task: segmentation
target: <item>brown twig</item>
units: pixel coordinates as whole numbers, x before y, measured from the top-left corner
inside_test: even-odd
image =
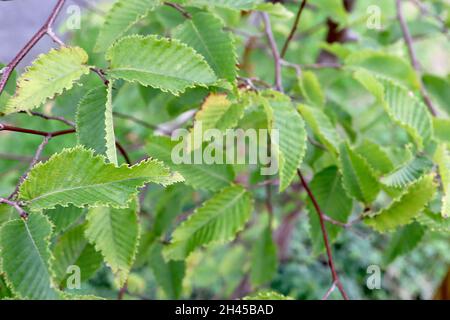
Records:
[[[28,216],[28,214],[17,202],[2,198],[0,198],[0,203],[2,203],[12,207],[18,212],[21,218],[26,219]]]
[[[61,41],[56,36],[53,31],[52,27],[66,0],[58,0],[49,17],[44,24],[29,41],[19,52],[7,66],[3,69],[0,80],[0,95],[1,95],[12,73],[17,66],[42,37],[47,34],[56,42]]]
[[[327,231],[326,231],[324,215],[315,197],[309,187],[300,170],[298,168],[297,172],[302,184],[306,191],[319,217],[320,224],[322,232],[324,242],[328,259],[328,263],[331,273],[333,281],[338,288],[342,296],[345,300],[349,299],[345,291],[337,273],[335,267],[333,259]]]
[[[412,38],[402,11],[401,0],[396,0],[397,17],[399,21],[401,27],[404,40],[407,47],[411,62],[412,65],[419,77],[420,89],[421,94],[424,100],[424,101],[432,115],[436,116],[437,112],[432,102],[424,85],[420,76],[421,71],[421,67],[416,55],[413,45],[413,40]]]
[[[184,7],[176,3],[168,2],[166,2],[168,1],[164,2],[164,5],[171,7],[175,9],[181,13],[184,17],[188,19],[192,19],[192,18],[191,14],[184,9]]]
[[[323,296],[321,300],[327,300],[333,291],[335,290],[336,286],[336,281],[333,281],[333,282],[331,286],[327,291],[324,296]]]
[[[281,58],[284,58],[288,49],[289,45],[293,38],[297,30],[301,15],[306,5],[307,1],[308,0],[302,0],[302,1],[297,12],[297,14],[294,23],[288,36],[283,46],[281,53]]]
[[[282,60],[278,50],[277,45],[274,38],[270,21],[269,15],[263,11],[261,14],[264,23],[265,33],[269,43],[272,54],[274,59],[275,69],[275,89],[281,92],[283,91],[282,82]]]

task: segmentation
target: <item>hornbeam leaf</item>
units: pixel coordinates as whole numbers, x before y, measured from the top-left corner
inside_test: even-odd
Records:
[[[103,86],[95,88],[89,91],[80,102],[78,106],[76,118],[77,136],[78,143],[92,149],[98,154],[106,156],[110,162],[117,165],[117,155],[115,143],[115,138],[113,121],[112,100],[112,81],[107,88]]]
[[[188,19],[174,31],[174,37],[193,48],[199,53],[204,56],[206,60],[215,72],[218,77],[225,79],[231,82],[235,81],[236,77],[237,54],[231,35],[223,30],[224,26],[221,20],[212,14],[205,12],[200,12],[193,15],[192,19]]]
[[[320,83],[317,77],[313,72],[309,71],[304,71],[302,76],[299,80],[300,87],[303,95],[309,103],[317,107],[323,107],[325,103],[325,96],[320,85]]]
[[[80,219],[83,214],[85,213],[85,209],[72,206],[64,207],[58,206],[54,209],[48,210],[44,210],[43,213],[49,218],[51,222],[54,226],[54,231],[53,229],[54,234],[58,234],[65,231]]]
[[[437,139],[448,144],[450,144],[450,119],[440,118],[433,118],[433,125],[435,136]]]
[[[110,206],[118,208],[127,207],[131,199],[137,192],[139,188],[150,182],[166,185],[180,181],[179,175],[174,175],[158,161],[150,160],[143,161],[131,167],[124,165],[117,167],[113,164],[105,163],[104,156],[94,156],[93,151],[78,146],[72,149],[65,149],[60,153],[53,156],[46,162],[36,165],[30,172],[27,179],[20,188],[19,199],[25,203],[31,211],[37,211],[54,208],[58,205],[65,206],[71,204],[77,207],[85,207]]]
[[[140,226],[138,222],[138,205],[136,200],[132,200],[129,208],[123,209],[104,207],[93,208],[88,212],[87,219],[86,235],[90,243],[94,245],[96,250],[101,252],[108,266],[112,269],[119,287],[124,285],[128,277],[131,268],[136,256],[140,234]]]
[[[420,214],[426,205],[434,196],[436,189],[436,185],[433,180],[435,175],[429,174],[414,183],[407,188],[398,199],[394,200],[387,208],[383,209],[376,213],[365,218],[363,221],[377,231],[382,232],[390,231],[400,226],[410,223],[414,218]]]
[[[49,53],[40,55],[27,70],[18,80],[17,89],[15,94],[8,102],[4,112],[6,114],[33,109],[39,107],[49,99],[51,99],[67,90],[71,89],[76,81],[89,72],[89,68],[86,64],[88,60],[88,55],[84,50],[78,47],[62,47],[59,49],[52,49]]]
[[[267,225],[263,230],[259,238],[255,242],[251,253],[252,259],[251,269],[250,274],[250,278],[251,282],[254,286],[258,286],[263,284],[271,280],[276,272],[278,264],[277,257],[277,248],[273,240],[271,229]]]
[[[212,164],[189,162],[190,163],[182,163],[174,162],[173,155],[179,156],[176,150],[177,146],[183,147],[184,142],[171,141],[170,137],[154,136],[149,139],[149,145],[147,149],[150,156],[161,161],[174,171],[176,171],[181,174],[187,184],[197,189],[204,189],[212,191],[216,191],[230,185],[234,178],[234,174],[232,166],[225,164]],[[187,153],[190,162],[192,161],[192,153]]]
[[[61,236],[53,249],[55,259],[54,260],[55,279],[59,287],[63,288],[67,287],[68,277],[74,272],[69,267],[74,266],[78,267],[80,272],[80,281],[83,282],[89,279],[100,267],[103,261],[102,257],[87,240],[84,234],[86,225],[82,224],[73,228]]]
[[[162,288],[169,299],[179,299],[181,295],[182,291],[182,284],[185,273],[186,263],[183,261],[165,261],[162,255],[163,246],[158,243],[154,243],[151,248],[150,251],[149,263],[155,276],[157,282]]]
[[[239,186],[231,186],[215,194],[212,198],[208,200],[174,231],[171,243],[163,249],[163,254],[166,259],[173,260],[181,260],[187,257],[193,251],[201,246],[213,243],[223,243],[232,239],[238,231],[242,230],[245,224],[250,217],[252,209],[252,202],[250,194],[243,188]]]
[[[51,264],[52,256],[49,248],[52,231],[52,226],[46,217],[41,214],[31,214],[27,220],[21,219],[9,221],[0,228],[0,251],[2,256],[0,269],[4,272],[8,286],[16,296],[20,298],[31,299],[53,300],[58,299],[59,295],[52,282],[53,275],[51,271]]]
[[[439,173],[441,178],[443,189],[442,202],[442,206],[441,213],[443,218],[450,218],[450,153],[445,145],[439,145],[435,156],[437,165],[439,166]]]
[[[443,218],[441,214],[432,212],[432,211],[426,208],[422,214],[416,217],[416,221],[422,225],[428,228],[432,231],[434,231],[446,234],[450,234],[450,219],[448,218]]]
[[[333,219],[342,223],[346,223],[352,212],[352,200],[347,196],[345,191],[342,186],[342,178],[337,167],[333,166],[318,172],[310,183],[310,187],[320,207],[325,214]],[[310,233],[314,254],[320,254],[325,248],[319,218],[310,200],[307,204],[310,227]],[[330,242],[334,242],[343,228],[326,222],[326,226]]]
[[[351,148],[347,143],[342,143],[340,149],[340,166],[343,177],[343,185],[349,195],[366,204],[370,204],[376,197],[380,190],[380,186],[375,177],[373,170],[365,159]]]
[[[243,115],[244,109],[244,104],[240,103],[234,104],[227,99],[226,95],[220,94],[212,94],[207,97],[200,110],[195,114],[195,121],[202,122],[202,130],[215,129],[223,130],[235,127]]]
[[[204,59],[196,51],[177,40],[150,36],[145,37],[139,36],[129,36],[121,39],[114,44],[107,52],[106,57],[111,63],[111,67],[107,74],[113,78],[122,79],[132,82],[138,82],[144,86],[148,86],[162,90],[176,95],[185,91],[186,88],[191,88],[195,86],[206,86],[215,83],[217,79],[214,73]]]
[[[285,296],[277,292],[273,291],[268,291],[264,290],[247,296],[242,299],[245,300],[293,300],[293,298],[291,297]]]
[[[269,127],[272,135],[276,131],[278,135],[278,141],[271,142],[275,147],[277,151],[276,155],[278,162],[280,181],[279,191],[281,192],[287,188],[295,177],[297,170],[300,166],[306,151],[306,131],[304,121],[292,104],[288,97],[275,91],[267,91],[265,94],[266,99],[262,99],[269,123]]]
[[[338,153],[340,141],[340,137],[339,137],[335,128],[330,120],[322,110],[304,105],[299,105],[298,108],[306,123],[310,127],[321,143],[322,143],[330,150],[336,153]]]
[[[107,50],[118,38],[124,34],[135,24],[140,20],[147,16],[149,12],[153,10],[162,3],[160,0],[117,0],[113,5],[106,16],[104,24],[100,31],[94,50],[98,52]]]
[[[373,168],[377,175],[377,177],[383,174],[386,174],[394,170],[394,166],[392,162],[387,153],[383,150],[381,146],[369,140],[366,139],[354,150],[367,160],[368,164]]]
[[[395,260],[396,258],[409,252],[415,248],[420,242],[424,235],[425,230],[419,223],[415,222],[408,225],[399,230],[394,234],[388,247],[386,250],[385,257],[384,259],[386,264],[388,264]]]
[[[415,181],[425,174],[431,170],[433,166],[433,162],[427,157],[423,155],[418,155],[404,164],[397,168],[392,172],[385,176],[381,178],[381,182],[385,185],[391,187],[399,188],[404,187]]]

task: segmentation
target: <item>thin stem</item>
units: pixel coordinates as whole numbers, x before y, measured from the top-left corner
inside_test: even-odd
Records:
[[[172,134],[170,132],[163,130],[165,129],[160,128],[156,125],[154,125],[150,123],[137,118],[131,115],[129,115],[114,111],[113,113],[116,117],[128,120],[140,125],[148,129],[154,130],[159,130],[163,132],[164,134],[168,135]]]
[[[15,189],[12,194],[8,197],[8,201],[16,198],[19,192],[20,187],[26,179],[28,175],[32,168],[36,165],[40,158],[45,147],[49,142],[51,138],[51,136],[49,135],[44,137],[43,141],[39,146],[36,151],[34,156],[31,161],[28,169],[20,178],[18,183],[15,188]]]
[[[42,27],[38,30],[22,49],[19,52],[7,66],[3,69],[0,80],[0,95],[1,95],[12,73],[17,66],[43,36],[47,34],[51,37],[53,33],[52,31],[52,27],[66,0],[58,0],[49,17]]]
[[[413,44],[413,40],[412,38],[402,11],[401,0],[396,0],[397,17],[399,21],[401,27],[404,40],[406,44],[412,65],[415,70],[419,76],[420,88],[421,94],[424,100],[424,101],[432,115],[436,116],[437,112],[432,102],[424,85],[420,76],[421,71],[421,67],[416,55]]]
[[[164,2],[164,5],[171,7],[175,9],[181,13],[185,18],[190,19],[192,18],[191,14],[185,10],[182,6],[176,3],[169,2],[165,1],[167,2]]]
[[[27,219],[28,215],[28,214],[17,202],[2,198],[0,198],[0,203],[2,203],[10,206],[14,208],[19,214],[21,218],[26,219]]]
[[[333,281],[333,282],[331,286],[327,291],[324,296],[323,296],[321,300],[327,300],[333,291],[335,290],[336,286],[336,281]]]
[[[283,91],[282,84],[282,60],[278,50],[276,42],[273,34],[269,16],[267,13],[263,12],[261,14],[264,23],[266,38],[267,36],[274,60],[275,68],[275,89],[281,92]]]
[[[307,1],[308,0],[303,0],[300,5],[293,25],[289,34],[285,42],[281,52],[281,59],[285,56],[288,49],[289,45],[293,38],[297,30],[301,15],[306,5]]]
[[[319,217],[320,224],[322,232],[324,242],[328,259],[328,262],[332,277],[333,280],[336,284],[342,296],[345,300],[349,299],[343,287],[335,268],[330,245],[327,231],[326,231],[324,215],[315,197],[309,187],[300,170],[298,168],[297,172],[302,184],[306,191]]]
[[[97,68],[93,67],[89,69],[91,70],[91,71],[98,75],[103,82],[105,86],[108,86],[110,82],[106,77],[106,72],[105,74],[104,70]]]
[[[30,114],[33,116],[39,117],[44,119],[47,120],[52,120],[59,121],[71,127],[75,127],[75,123],[62,117],[56,116],[52,116],[46,115],[42,113],[30,111],[26,112],[27,111],[21,111],[20,113],[26,114]]]

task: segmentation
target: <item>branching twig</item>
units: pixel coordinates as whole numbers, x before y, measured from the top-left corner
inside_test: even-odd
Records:
[[[274,59],[275,69],[275,86],[276,90],[283,92],[282,81],[282,60],[278,50],[278,48],[274,38],[270,21],[269,15],[262,11],[261,16],[263,20],[265,29],[265,33],[269,43],[272,53]]]
[[[282,59],[285,55],[288,49],[289,45],[295,34],[297,30],[301,15],[305,6],[307,2],[307,0],[302,0],[302,1],[299,7],[294,23],[290,32],[285,42],[281,52],[281,57]]]
[[[167,2],[164,2],[164,5],[171,7],[175,9],[181,13],[185,18],[190,19],[192,18],[191,14],[184,9],[183,6],[180,5],[176,3],[169,2],[165,1]]]
[[[17,202],[2,198],[0,198],[0,203],[2,203],[10,206],[14,208],[19,214],[21,218],[25,219],[28,217],[28,213],[25,212],[25,211]]]
[[[49,17],[45,23],[29,41],[20,51],[8,65],[3,69],[0,80],[0,95],[1,95],[12,73],[17,66],[42,37],[47,34],[54,40],[58,42],[59,38],[57,38],[52,29],[54,23],[66,0],[58,0]]]
[[[404,40],[407,47],[411,62],[412,65],[418,75],[420,84],[420,90],[423,98],[428,108],[432,115],[436,116],[437,114],[436,108],[434,106],[423,83],[420,75],[421,71],[421,67],[417,58],[413,45],[413,41],[405,19],[403,15],[401,4],[401,0],[396,0],[397,17],[399,21],[401,27]]]
[[[327,291],[323,297],[322,296],[322,300],[327,300],[333,291],[335,290],[336,286],[336,281],[333,281],[332,285],[331,286]]]
[[[315,197],[311,191],[309,187],[300,170],[298,168],[297,172],[302,184],[306,191],[319,217],[320,224],[322,232],[324,242],[328,259],[328,262],[332,276],[333,281],[336,285],[341,293],[342,297],[346,300],[348,300],[348,297],[345,291],[337,273],[334,264],[329,241],[327,231],[326,231],[324,215]]]

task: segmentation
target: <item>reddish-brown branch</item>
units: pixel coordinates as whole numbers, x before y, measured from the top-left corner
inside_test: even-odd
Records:
[[[434,106],[423,83],[420,75],[421,71],[421,67],[416,55],[413,45],[413,40],[404,17],[401,5],[401,0],[396,0],[397,17],[399,21],[401,27],[404,40],[407,47],[411,62],[412,65],[418,75],[420,84],[420,91],[425,103],[432,115],[436,116],[437,114],[436,108]]]
[[[7,66],[3,70],[0,80],[0,95],[1,95],[12,73],[17,66],[29,52],[39,41],[43,36],[47,34],[53,39],[59,43],[57,39],[59,40],[53,32],[52,27],[54,23],[56,18],[61,10],[66,0],[58,0],[49,17],[44,24],[29,41],[19,52]]]
[[[297,30],[301,15],[306,5],[307,1],[308,0],[303,0],[300,5],[293,25],[291,30],[285,42],[281,52],[281,58],[285,58],[284,57],[288,49],[289,45],[293,38]]]
[[[327,255],[328,259],[328,262],[330,269],[333,281],[336,285],[341,293],[342,297],[346,300],[348,300],[348,297],[345,291],[337,273],[335,267],[332,255],[327,231],[326,231],[324,215],[315,197],[309,187],[300,170],[298,168],[297,172],[302,184],[306,191],[319,217],[320,224]]]
[[[273,34],[269,16],[267,13],[263,12],[261,15],[264,23],[265,33],[269,43],[272,54],[274,59],[275,69],[275,88],[279,91],[283,91],[282,82],[282,60],[278,50],[276,42]]]

